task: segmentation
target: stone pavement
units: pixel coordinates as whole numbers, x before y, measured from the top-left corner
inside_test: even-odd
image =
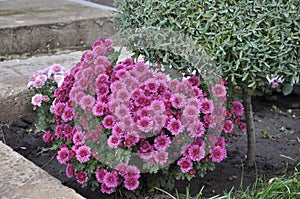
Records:
[[[94,41],[100,37],[113,35],[115,32],[112,25],[112,17],[115,12],[113,8],[95,4],[81,0],[0,0],[0,107],[1,112],[1,107],[10,96],[14,96],[26,90],[26,85],[29,78],[35,71],[42,69],[55,63],[58,63],[68,69],[72,68],[80,59],[84,49],[89,48]],[[1,142],[0,143],[0,199],[77,199],[84,198],[73,190],[63,185],[56,179]],[[16,54],[19,59],[12,59]],[[54,52],[57,54],[49,55]]]

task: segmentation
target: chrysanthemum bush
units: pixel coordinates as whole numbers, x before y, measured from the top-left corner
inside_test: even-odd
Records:
[[[193,76],[182,79],[171,79],[167,74],[153,70],[144,62],[135,62],[130,58],[117,63],[112,41],[104,38],[95,42],[91,50],[84,53],[80,61],[64,79],[62,85],[55,90],[52,109],[54,114],[55,124],[54,132],[48,132],[50,140],[57,149],[57,160],[62,164],[66,164],[66,175],[70,178],[75,177],[78,183],[98,189],[105,193],[110,194],[120,190],[128,195],[138,194],[141,189],[148,189],[154,186],[160,186],[166,188],[172,188],[174,179],[190,179],[197,175],[203,176],[208,169],[213,169],[215,163],[219,163],[227,157],[226,144],[233,135],[235,125],[243,130],[247,127],[240,121],[244,110],[242,104],[238,101],[231,101],[226,95],[226,81],[222,79],[210,88],[199,77]]]
[[[27,86],[31,95],[32,95],[31,102],[33,105],[33,109],[37,111],[39,119],[38,122],[38,130],[45,130],[50,128],[55,128],[54,119],[52,114],[49,114],[52,104],[55,98],[54,91],[59,87],[60,87],[64,80],[64,77],[68,75],[68,71],[63,67],[59,64],[55,64],[47,67],[45,69],[35,72],[30,79]]]

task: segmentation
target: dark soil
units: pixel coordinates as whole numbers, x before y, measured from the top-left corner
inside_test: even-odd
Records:
[[[272,178],[290,174],[294,170],[295,162],[280,155],[284,155],[299,160],[299,152],[300,144],[297,140],[300,136],[300,96],[294,95],[284,97],[280,96],[272,96],[272,99],[260,98],[253,99],[254,114],[257,140],[256,153],[256,164],[255,168],[246,168],[244,164],[247,146],[247,137],[245,133],[238,132],[229,144],[228,151],[228,158],[217,166],[215,170],[210,172],[203,177],[197,177],[190,182],[191,192],[195,195],[204,185],[203,196],[208,197],[230,191],[234,186],[234,190],[239,190],[242,181],[243,188],[254,183],[258,176],[267,180]],[[0,140],[11,147],[16,151],[45,170],[51,175],[59,179],[65,185],[75,189],[78,193],[87,198],[107,198],[98,191],[94,192],[83,188],[72,179],[65,178],[65,166],[58,163],[55,157],[56,152],[48,150],[51,146],[44,143],[42,139],[42,134],[31,131],[34,127],[37,118],[36,114],[26,108],[30,104],[24,93],[6,99],[5,104],[2,98],[0,105]],[[184,193],[188,182],[186,181],[177,181],[176,186],[180,193]],[[6,112],[18,117],[9,121],[5,119],[5,115],[1,114]],[[17,108],[11,109],[14,103],[23,107],[24,113]],[[149,193],[147,198],[158,198],[157,194],[149,197]],[[15,109],[16,113],[12,113]]]

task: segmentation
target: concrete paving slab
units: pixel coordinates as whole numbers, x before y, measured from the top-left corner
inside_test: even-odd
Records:
[[[36,165],[29,161],[19,154],[15,152],[9,147],[0,141],[0,198],[3,199],[85,199],[81,195],[77,194],[74,190],[62,185],[60,181],[55,178],[51,176],[45,171],[38,167]]]
[[[70,0],[0,0],[0,46],[5,48],[0,48],[0,59],[7,59],[11,55],[28,55],[53,52],[64,49],[71,49],[76,50],[81,49],[85,49],[90,46],[94,40],[104,36],[112,36],[115,32],[112,21],[115,12],[104,8],[92,7]]]

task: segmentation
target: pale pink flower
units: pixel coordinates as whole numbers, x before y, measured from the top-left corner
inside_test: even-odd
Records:
[[[227,153],[225,148],[223,149],[219,146],[215,146],[214,148],[210,150],[210,154],[213,162],[219,163],[227,157]]]
[[[193,168],[193,164],[191,160],[187,158],[181,158],[177,163],[178,166],[180,166],[180,168],[183,173],[187,173],[188,172]]]
[[[48,77],[50,77],[53,73],[54,75],[59,74],[64,74],[66,70],[59,64],[55,64],[51,66],[50,67],[48,71]]]
[[[124,182],[125,188],[132,191],[138,188],[139,184],[139,182],[138,178],[134,177],[130,177],[126,178]]]
[[[70,153],[68,149],[69,148],[63,147],[58,151],[58,153],[56,157],[56,158],[60,164],[66,164],[67,162],[68,160],[69,162],[69,155]]]
[[[88,176],[87,172],[84,172],[82,171],[78,173],[75,173],[76,179],[79,184],[83,184],[88,181]]]
[[[105,176],[104,176],[103,180],[107,187],[112,188],[114,188],[118,186],[118,176],[117,176],[110,172],[106,172]]]
[[[172,80],[168,82],[168,88],[172,91],[176,91],[179,83],[179,80],[175,79],[176,80]]]
[[[126,89],[125,85],[124,84],[122,81],[117,81],[113,82],[110,86],[110,89],[113,91],[121,90],[122,89]]]
[[[130,93],[126,90],[128,89],[120,89],[122,90],[118,90],[116,96],[119,101],[121,101],[128,102],[130,98]]]
[[[66,169],[66,175],[69,179],[70,178],[74,176],[74,168],[73,164],[67,164]]]
[[[204,125],[203,123],[199,121],[200,122],[192,123],[190,124],[187,129],[190,133],[191,137],[196,138],[202,137],[204,135],[205,131]]]
[[[54,75],[54,79],[57,84],[58,88],[59,87],[63,84],[64,80],[64,76],[62,75]]]
[[[45,85],[45,81],[43,81],[40,79],[36,79],[33,84],[34,87],[37,88],[41,88]]]
[[[165,135],[161,135],[157,137],[154,140],[154,145],[155,149],[160,150],[166,150],[170,145],[171,144],[171,140],[169,136]]]
[[[191,89],[191,88],[190,84],[186,81],[182,81],[184,82],[179,82],[179,84],[177,86],[177,92],[184,94],[188,94]]]
[[[137,125],[138,129],[144,132],[148,132],[152,131],[153,127],[153,122],[150,117],[144,117],[140,118],[137,122]]]
[[[43,101],[47,102],[50,101],[50,97],[46,95],[43,95]]]
[[[167,152],[163,150],[157,150],[159,151],[155,151],[153,155],[154,159],[157,164],[163,165],[167,163],[168,157],[168,152]]]
[[[95,59],[94,64],[97,65],[104,65],[106,69],[107,68],[111,66],[111,63],[106,56],[99,56]]]
[[[187,107],[186,105],[183,111],[183,115],[190,117],[198,117],[200,112],[200,110],[196,107],[191,105],[187,105]]]
[[[86,95],[82,97],[80,101],[80,104],[83,110],[87,110],[88,108],[92,109],[95,103],[95,98],[90,95]]]
[[[227,120],[224,124],[223,127],[224,132],[227,133],[231,133],[233,131],[234,125],[231,120]]]
[[[183,131],[183,126],[181,125],[181,121],[177,119],[173,118],[169,121],[169,122],[167,126],[167,128],[172,134],[173,135],[177,135]]]
[[[82,146],[81,146],[75,151],[76,153],[76,157],[78,161],[82,163],[86,162],[90,159],[91,153],[91,149],[88,147],[84,145]]]
[[[41,94],[35,94],[32,98],[31,103],[36,106],[41,106],[41,105],[43,101],[43,95]]]
[[[128,164],[126,163],[120,163],[114,168],[123,176],[125,176],[126,175],[126,171],[128,167]]]
[[[152,101],[152,102],[150,106],[151,111],[152,111],[156,114],[160,114],[164,112],[165,112],[165,106],[163,102],[164,101],[159,100],[156,100]]]
[[[172,95],[171,100],[170,98],[173,107],[177,109],[181,108],[185,105],[186,101],[185,96],[181,94],[175,93],[177,94]]]
[[[199,100],[195,97],[194,97],[187,99],[186,106],[194,106],[198,109],[200,110],[201,108],[201,104]]]
[[[45,74],[41,74],[39,75],[34,79],[42,80],[40,81],[46,82],[48,78],[47,77]]]
[[[201,109],[202,113],[207,114],[212,113],[214,108],[212,100],[209,100],[205,98],[205,100],[204,98],[201,102]]]
[[[115,124],[115,120],[113,116],[111,115],[107,115],[103,120],[103,124],[104,128],[108,129],[112,129]]]
[[[124,177],[126,178],[131,177],[140,178],[140,171],[136,166],[132,165],[128,165],[126,168]]]
[[[216,97],[222,97],[226,96],[226,89],[224,85],[220,84],[217,84],[213,86],[212,91],[213,95]]]

